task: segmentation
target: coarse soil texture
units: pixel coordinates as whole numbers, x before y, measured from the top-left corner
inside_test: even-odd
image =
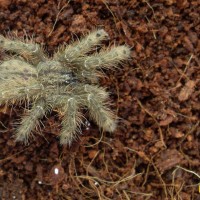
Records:
[[[14,132],[15,124],[23,114],[24,110],[17,106],[10,107],[0,106],[0,199],[5,200],[92,200],[96,199],[109,200],[200,200],[200,13],[200,0],[139,0],[59,0],[37,0],[33,1],[23,0],[0,0],[0,34],[7,35],[15,33],[19,36],[27,35],[34,38],[36,42],[44,45],[50,55],[61,45],[77,39],[94,29],[103,28],[110,35],[110,40],[103,45],[108,46],[126,44],[132,48],[131,59],[114,71],[109,70],[105,71],[108,77],[101,79],[101,85],[107,88],[110,93],[112,103],[112,108],[120,118],[117,130],[112,134],[100,131],[91,120],[90,125],[82,128],[83,134],[69,147],[60,145],[58,136],[60,129],[60,120],[56,113],[52,113],[48,119],[44,119],[41,134],[34,133],[34,138],[27,147],[21,143],[16,143],[12,137]]]

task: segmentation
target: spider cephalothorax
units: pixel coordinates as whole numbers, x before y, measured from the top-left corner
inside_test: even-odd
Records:
[[[25,102],[30,108],[22,118],[21,123],[17,129],[15,135],[16,141],[23,141],[27,142],[32,132],[37,126],[42,118],[48,113],[53,110],[57,110],[62,117],[62,127],[60,137],[60,144],[70,144],[79,131],[82,120],[80,109],[84,107],[88,108],[90,117],[96,122],[98,126],[107,131],[113,132],[116,126],[116,117],[109,108],[108,94],[103,87],[98,86],[98,77],[102,76],[101,68],[112,68],[124,60],[128,59],[130,52],[129,48],[123,45],[95,53],[93,49],[109,36],[104,30],[98,30],[91,33],[76,43],[64,47],[56,53],[51,58],[46,55],[40,45],[30,41],[22,41],[15,39],[8,39],[0,35],[0,47],[7,52],[13,53],[9,58],[5,58],[0,65],[0,105],[7,104],[12,104],[21,102]]]

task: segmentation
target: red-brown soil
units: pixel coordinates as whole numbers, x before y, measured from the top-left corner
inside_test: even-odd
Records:
[[[200,0],[155,0],[151,1],[121,0],[73,0],[69,1],[39,0],[32,1],[24,0],[0,0],[0,33],[6,36],[10,32],[16,32],[20,36],[26,34],[34,37],[37,42],[44,44],[51,54],[58,46],[84,34],[96,28],[103,28],[110,34],[110,42],[104,45],[121,44],[128,44],[132,49],[131,59],[124,64],[122,68],[115,71],[107,71],[108,77],[101,81],[101,85],[107,87],[111,94],[113,108],[121,119],[117,129],[113,134],[103,133],[92,122],[89,130],[83,127],[83,133],[78,140],[74,142],[71,148],[59,145],[58,135],[60,127],[60,120],[54,113],[43,122],[45,126],[42,131],[42,135],[36,135],[29,145],[25,146],[21,143],[15,143],[12,137],[14,130],[13,124],[21,117],[23,109],[1,107],[0,114],[1,126],[0,133],[0,199],[7,200],[13,199],[22,200],[56,200],[60,199],[75,200],[90,199],[135,200],[196,200],[200,199],[200,92]],[[55,175],[54,171],[57,167],[60,175]]]

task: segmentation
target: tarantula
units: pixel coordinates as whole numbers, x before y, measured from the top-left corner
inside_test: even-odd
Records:
[[[42,46],[26,38],[23,41],[16,38],[9,39],[0,35],[0,47],[5,50],[5,54],[9,54],[10,56],[5,57],[0,64],[0,105],[9,104],[23,103],[28,110],[22,118],[21,122],[16,130],[15,137],[16,141],[21,141],[28,142],[33,130],[38,126],[41,119],[53,110],[57,111],[62,117],[62,127],[60,135],[60,144],[70,144],[81,130],[82,116],[80,109],[85,107],[88,109],[90,118],[95,121],[99,127],[106,131],[113,132],[116,126],[116,117],[109,108],[109,103],[108,92],[103,88],[98,85],[98,77],[103,76],[102,68],[114,68],[123,61],[129,58],[130,54],[130,48],[124,45],[115,47],[108,50],[99,51],[95,51],[95,47],[100,45],[102,41],[108,38],[108,34],[103,29],[92,32],[80,40],[67,46],[63,46],[51,57],[44,53]]]

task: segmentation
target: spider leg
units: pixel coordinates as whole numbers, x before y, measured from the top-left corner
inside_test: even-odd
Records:
[[[33,106],[28,112],[22,119],[20,126],[17,129],[15,136],[16,141],[23,141],[26,143],[28,143],[28,140],[31,134],[31,130],[32,132],[39,124],[39,120],[43,117],[44,117],[47,112],[49,112],[50,109],[47,105],[46,107],[46,102],[43,98],[39,98]]]
[[[45,60],[45,56],[42,49],[39,44],[38,44],[31,42],[24,42],[17,39],[13,39],[13,40],[5,38],[4,36],[0,35],[0,48],[5,49],[3,50],[9,51],[15,53],[19,55],[21,55],[28,60],[32,60],[30,61],[34,64],[40,63],[38,62],[43,61]]]
[[[77,139],[78,133],[81,133],[81,127],[80,127],[82,122],[81,117],[82,116],[78,109],[79,108],[77,100],[73,97],[71,98],[69,98],[67,103],[67,107],[64,113],[64,116],[62,120],[62,128],[60,136],[60,143],[62,144],[66,144],[71,145],[72,142],[76,137]]]
[[[4,104],[5,103],[10,102],[13,100],[18,101],[22,99],[28,98],[35,95],[43,89],[42,85],[37,81],[37,74],[35,69],[29,64],[23,61],[15,59],[11,59],[3,62],[0,65],[0,104]]]
[[[126,46],[117,46],[119,47],[115,47],[110,50],[104,51],[101,52],[93,55],[82,57],[77,58],[76,62],[76,66],[78,66],[80,70],[74,71],[74,72],[79,79],[79,80],[86,79],[91,81],[91,83],[97,83],[99,77],[105,76],[103,73],[103,71],[99,71],[103,68],[111,69],[117,67],[117,65],[125,60],[130,57],[130,49]]]
[[[108,34],[102,29],[100,29],[92,32],[85,37],[80,40],[80,41],[75,43],[75,44],[67,46],[64,50],[64,51],[59,52],[56,54],[56,58],[57,60],[69,63],[73,63],[76,59],[80,57],[85,56],[85,54],[92,50],[93,48],[94,47],[98,45],[104,40],[107,38],[108,38]]]
[[[60,143],[61,145],[66,144],[71,145],[72,141],[76,138],[78,137],[78,133],[81,133],[81,127],[80,127],[82,123],[82,114],[78,111],[79,109],[79,103],[77,98],[76,100],[76,97],[71,95],[71,97],[67,95],[56,95],[58,96],[54,96],[49,99],[48,104],[50,104],[52,108],[58,110],[59,113],[63,116],[61,124],[62,126],[60,137]]]
[[[88,82],[88,79],[91,83],[95,84],[98,83],[99,78],[105,77],[106,76],[104,72],[99,70],[93,69],[87,70],[89,69],[81,69],[83,70],[76,71],[76,78],[77,76],[78,80],[83,81],[87,80]]]
[[[113,132],[115,130],[116,126],[116,117],[112,111],[107,107],[109,107],[108,98],[108,94],[105,90],[105,89],[95,86],[87,85],[85,85],[83,89],[84,93],[83,92],[84,97],[81,99],[83,99],[81,103],[88,108],[90,116],[97,124],[100,127],[104,130],[109,132]]]
[[[105,68],[109,69],[113,67],[114,67],[118,66],[116,65],[126,60],[130,57],[130,50],[127,46],[121,45],[123,46],[114,47],[109,50],[103,51],[94,55],[92,55],[85,57],[81,57],[77,59],[77,65],[82,66],[83,69],[86,70],[92,70],[101,68]]]

